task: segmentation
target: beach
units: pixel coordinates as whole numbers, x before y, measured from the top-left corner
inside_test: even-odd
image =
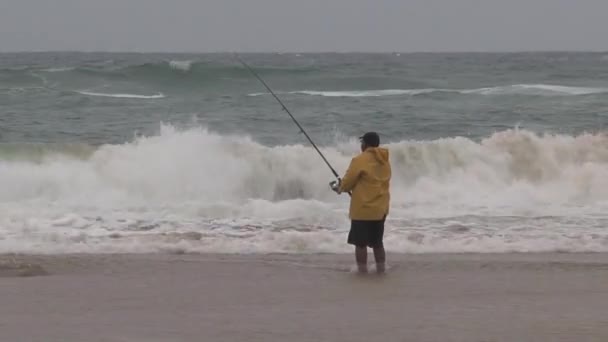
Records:
[[[268,341],[608,341],[608,254],[533,254],[389,254],[389,271],[384,277],[371,273],[365,276],[353,274],[351,254],[292,255],[288,254],[248,255],[196,254],[134,254],[4,255],[0,257],[0,328],[3,342],[54,342],[102,342]],[[20,275],[19,268],[34,270]]]

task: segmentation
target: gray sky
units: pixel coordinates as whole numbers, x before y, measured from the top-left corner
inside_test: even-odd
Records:
[[[535,50],[608,50],[608,19],[608,0],[296,0],[0,0],[0,51],[82,50],[87,51],[184,51],[203,52],[226,51],[397,51],[510,51]]]

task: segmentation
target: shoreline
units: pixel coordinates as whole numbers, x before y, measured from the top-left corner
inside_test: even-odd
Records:
[[[172,261],[173,262],[201,262],[265,264],[269,263],[328,269],[333,271],[355,273],[354,253],[312,253],[308,254],[286,253],[171,253],[68,253],[62,254],[0,253],[0,277],[26,277],[73,273],[85,269],[94,269],[123,261],[136,261],[147,263]],[[608,270],[608,252],[573,252],[565,253],[547,252],[525,253],[516,252],[501,253],[395,253],[387,252],[387,266],[389,272],[399,266],[415,266],[422,263],[430,263],[448,262],[461,265],[474,264],[512,267],[530,265],[571,265],[580,264],[605,266]],[[368,266],[374,267],[373,253],[369,250],[368,255]]]
[[[17,263],[36,265],[47,271],[45,275],[24,277],[0,275],[1,306],[0,323],[5,341],[60,342],[103,342],[267,341],[368,341],[374,339],[409,341],[608,341],[608,253],[478,254],[400,254],[388,253],[388,274],[361,276],[351,272],[355,257],[350,254],[299,255],[149,254],[0,255],[0,265],[10,258]]]

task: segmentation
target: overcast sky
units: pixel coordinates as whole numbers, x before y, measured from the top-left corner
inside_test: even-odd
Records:
[[[498,51],[545,50],[608,50],[608,0],[130,0],[0,0],[0,51],[82,50],[87,51],[181,51],[204,52],[227,51],[402,51]]]

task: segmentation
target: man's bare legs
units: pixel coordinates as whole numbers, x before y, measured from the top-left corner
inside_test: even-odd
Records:
[[[384,247],[375,247],[377,248],[373,248],[375,260],[376,262],[376,267],[377,273],[384,273],[385,271],[385,266],[386,258],[385,251]]]
[[[356,247],[355,252],[357,266],[360,273],[368,273],[367,262],[367,247]],[[377,273],[385,273],[385,266],[386,258],[385,251],[384,247],[377,247],[373,248],[374,256],[376,264],[376,269]]]
[[[356,261],[359,273],[367,273],[367,247],[363,246],[364,247],[356,246],[355,251]]]

